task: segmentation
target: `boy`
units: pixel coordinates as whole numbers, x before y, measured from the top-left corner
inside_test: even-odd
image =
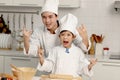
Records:
[[[74,75],[72,76],[77,77],[83,74],[83,73],[89,76],[93,75],[92,74],[91,70],[92,66],[96,63],[96,60],[93,60],[90,64],[85,57],[83,51],[79,48],[75,46],[72,42],[73,42],[76,36],[75,37],[76,33],[77,19],[77,18],[71,14],[67,14],[69,15],[64,16],[60,21],[61,24],[59,25],[61,26],[60,30],[59,39],[60,37],[61,46],[54,47],[50,53],[47,59],[44,59],[44,56],[42,48],[41,50],[40,48],[38,52],[39,56],[40,64],[38,65],[38,69],[42,71],[52,72],[54,74],[61,74]]]

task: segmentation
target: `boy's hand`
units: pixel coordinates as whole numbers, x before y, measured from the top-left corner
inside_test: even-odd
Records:
[[[96,64],[97,60],[98,59],[92,58],[90,60],[90,65],[89,63],[88,68],[90,71],[95,64]]]
[[[44,60],[44,52],[43,48],[39,47],[38,48],[38,54],[41,66],[43,64]]]
[[[40,58],[44,56],[44,52],[43,48],[39,47],[38,48],[38,54]]]

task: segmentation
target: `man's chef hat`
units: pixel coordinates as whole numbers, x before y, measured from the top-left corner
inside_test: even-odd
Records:
[[[73,15],[69,13],[66,15],[61,19],[60,20],[60,32],[64,30],[67,30],[71,32],[75,35],[76,35],[76,28],[78,23],[78,19]]]
[[[46,12],[44,11],[52,12],[58,15],[58,10],[59,0],[45,0],[44,5],[43,5],[41,13]]]

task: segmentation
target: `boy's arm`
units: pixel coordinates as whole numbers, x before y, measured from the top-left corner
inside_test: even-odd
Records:
[[[43,48],[38,47],[38,53],[40,64],[43,65],[44,61],[44,52]]]
[[[49,53],[49,55],[46,59],[44,56],[44,50],[43,49],[38,47],[38,51],[39,63],[37,67],[38,70],[41,71],[49,72],[53,71],[53,70],[55,66],[54,66],[56,61],[56,57],[55,52],[53,52]]]
[[[96,63],[97,61],[97,59],[92,59],[94,58],[90,59],[90,64],[88,66],[89,72]]]

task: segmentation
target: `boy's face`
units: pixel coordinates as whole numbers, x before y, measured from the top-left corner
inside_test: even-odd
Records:
[[[66,48],[70,48],[71,46],[71,44],[75,37],[70,31],[63,31],[65,32],[61,32],[59,36],[60,38],[61,44]]]

